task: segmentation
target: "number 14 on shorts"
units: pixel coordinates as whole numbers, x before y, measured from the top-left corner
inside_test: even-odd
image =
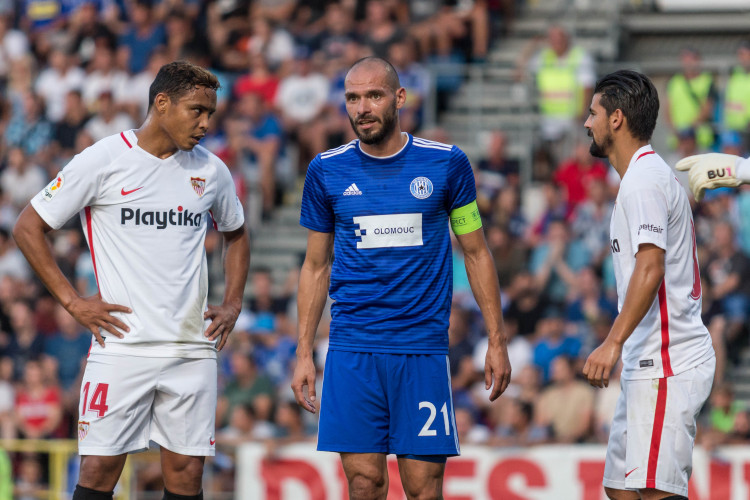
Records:
[[[425,408],[429,410],[429,415],[426,422],[419,433],[418,436],[422,437],[437,436],[437,430],[431,428],[437,413],[436,406],[432,403],[428,401],[423,401],[419,403],[419,410],[425,409]],[[443,416],[445,433],[446,436],[450,435],[450,428],[447,402],[442,405],[440,412],[441,412]]]
[[[86,382],[82,390],[81,401],[82,405],[81,416],[83,417],[89,411],[96,412],[99,418],[103,418],[108,409],[107,402],[107,397],[109,384],[103,383],[97,383],[89,401],[89,393],[91,382]]]

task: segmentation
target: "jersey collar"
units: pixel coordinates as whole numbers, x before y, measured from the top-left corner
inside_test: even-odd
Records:
[[[402,135],[406,135],[407,140],[403,147],[396,153],[392,155],[382,157],[378,156],[374,156],[366,153],[361,149],[359,139],[356,140],[356,150],[358,153],[366,158],[371,159],[377,161],[390,161],[395,160],[400,158],[408,151],[411,146],[413,138],[410,134],[406,132],[402,132]]]
[[[651,155],[655,153],[651,145],[647,144],[636,151],[631,159],[628,168],[628,172],[632,166],[640,159],[646,156]]]

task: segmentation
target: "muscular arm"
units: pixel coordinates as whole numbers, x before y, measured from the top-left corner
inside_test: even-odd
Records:
[[[224,257],[225,287],[223,300],[221,306],[209,306],[204,315],[206,319],[211,318],[212,322],[204,334],[212,341],[221,336],[217,349],[222,350],[241,310],[244,291],[249,267],[250,253],[248,237],[244,225],[236,230],[222,233],[224,240]]]
[[[590,355],[584,367],[583,372],[590,384],[599,387],[608,386],[610,372],[620,357],[622,346],[645,316],[653,303],[665,275],[665,251],[652,244],[641,244],[636,255],[636,263],[628,287],[622,309],[603,344]]]
[[[101,328],[120,338],[124,336],[115,327],[126,332],[130,329],[122,322],[109,313],[113,311],[131,313],[130,309],[124,306],[104,303],[99,296],[85,299],[80,297],[72,285],[65,277],[56,262],[45,237],[46,233],[52,230],[45,222],[30,204],[24,208],[13,229],[13,236],[18,247],[42,282],[50,292],[80,324],[92,331],[100,345],[105,346],[100,333]]]
[[[315,389],[315,368],[312,357],[312,352],[315,335],[327,298],[331,266],[331,259],[334,233],[325,233],[309,230],[308,236],[306,257],[301,270],[298,291],[298,324],[299,334],[297,352],[297,366],[295,370],[292,386],[297,402],[305,409],[314,413]],[[304,396],[303,390],[304,386],[308,386],[309,399]]]
[[[456,235],[464,253],[466,269],[472,291],[484,318],[488,335],[488,349],[485,366],[485,381],[487,390],[494,385],[490,398],[493,402],[506,389],[510,380],[511,368],[507,352],[507,340],[503,321],[500,297],[500,291],[494,263],[485,240],[483,231],[479,229],[466,234]]]

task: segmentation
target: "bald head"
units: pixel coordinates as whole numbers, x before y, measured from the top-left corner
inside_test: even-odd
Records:
[[[347,75],[347,79],[356,72],[366,72],[373,76],[377,74],[382,75],[383,81],[385,85],[395,92],[401,87],[400,81],[397,72],[391,63],[381,57],[370,56],[359,60],[352,65]]]

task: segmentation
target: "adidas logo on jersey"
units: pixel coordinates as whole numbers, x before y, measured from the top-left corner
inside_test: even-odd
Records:
[[[343,193],[344,196],[355,195],[361,195],[363,194],[356,185],[355,183],[352,183]]]

